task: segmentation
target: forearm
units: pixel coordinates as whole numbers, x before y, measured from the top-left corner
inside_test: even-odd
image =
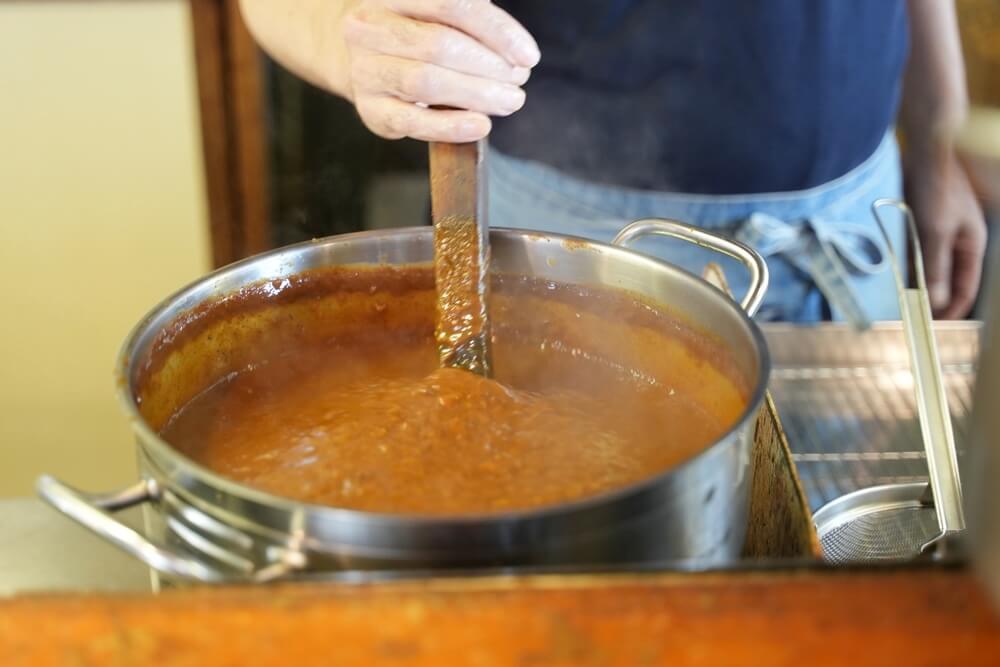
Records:
[[[954,3],[950,0],[908,0],[911,31],[911,50],[903,81],[903,96],[900,114],[900,124],[911,150],[922,153],[951,149],[953,137],[965,120],[968,108],[968,101],[963,58]]]
[[[249,29],[262,48],[272,57],[292,72],[318,86],[348,99],[352,98],[347,50],[340,30],[335,27],[354,4],[355,0],[240,0],[241,10]]]
[[[947,319],[964,317],[974,304],[979,286],[986,233],[982,212],[975,198],[967,177],[956,156],[954,142],[956,134],[965,121],[968,107],[963,57],[953,0],[908,0],[911,28],[911,54],[905,74],[900,122],[906,141],[903,166],[907,199],[913,209],[920,236],[930,298],[935,315]]]

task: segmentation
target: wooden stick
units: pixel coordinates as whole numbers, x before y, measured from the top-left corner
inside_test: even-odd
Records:
[[[435,276],[438,294],[436,336],[442,366],[460,368],[485,376],[491,375],[490,332],[487,306],[489,261],[490,257],[484,174],[486,143],[482,142],[463,144],[430,143],[430,176],[435,245]]]

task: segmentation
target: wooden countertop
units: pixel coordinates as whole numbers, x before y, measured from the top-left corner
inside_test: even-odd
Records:
[[[996,665],[1000,655],[1000,623],[977,581],[963,570],[913,570],[849,573],[819,572],[456,580],[368,585],[302,585],[275,587],[176,590],[156,596],[64,596],[26,597],[0,602],[0,665],[154,665],[158,667],[197,665],[563,665],[713,665],[736,664],[785,665]]]

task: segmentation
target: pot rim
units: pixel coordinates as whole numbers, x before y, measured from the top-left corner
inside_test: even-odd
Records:
[[[160,437],[143,418],[133,397],[131,371],[133,358],[139,343],[152,325],[180,301],[195,294],[207,284],[259,263],[305,252],[312,248],[380,237],[409,237],[414,241],[433,234],[430,226],[361,231],[318,238],[266,251],[216,269],[196,279],[159,302],[131,329],[120,349],[115,367],[116,394],[139,440],[139,447],[147,449],[155,458],[182,464],[184,473],[199,484],[249,503],[288,513],[306,512],[311,516],[336,522],[373,524],[387,528],[401,525],[431,527],[495,524],[548,519],[587,511],[637,495],[657,486],[665,478],[721,448],[754,420],[765,397],[771,369],[770,355],[764,336],[756,322],[730,297],[702,278],[673,264],[631,249],[576,236],[522,229],[491,227],[490,233],[537,238],[572,244],[573,249],[592,250],[626,257],[632,261],[679,273],[711,298],[723,300],[726,307],[734,311],[749,333],[759,360],[758,376],[742,413],[715,441],[655,475],[606,492],[566,502],[523,510],[453,514],[435,514],[374,512],[307,503],[276,495],[227,478],[194,461]],[[189,309],[184,309],[170,317],[170,321]]]

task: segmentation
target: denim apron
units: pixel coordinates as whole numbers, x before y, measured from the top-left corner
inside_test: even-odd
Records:
[[[572,177],[539,163],[519,160],[493,150],[489,160],[489,217],[493,226],[531,229],[584,237],[609,242],[624,225],[636,219],[654,217],[677,219],[742,241],[757,249],[767,260],[772,283],[756,319],[763,321],[817,322],[828,319],[843,320],[864,329],[874,320],[899,319],[896,289],[883,239],[871,211],[871,203],[880,198],[901,198],[899,151],[891,131],[871,156],[847,174],[825,184],[802,191],[741,195],[695,195],[637,190],[591,183]],[[705,249],[661,237],[651,237],[632,247],[700,275],[708,262],[720,264],[737,299],[748,287],[748,277],[736,262]],[[906,261],[903,218],[894,212],[885,216],[893,246]]]

